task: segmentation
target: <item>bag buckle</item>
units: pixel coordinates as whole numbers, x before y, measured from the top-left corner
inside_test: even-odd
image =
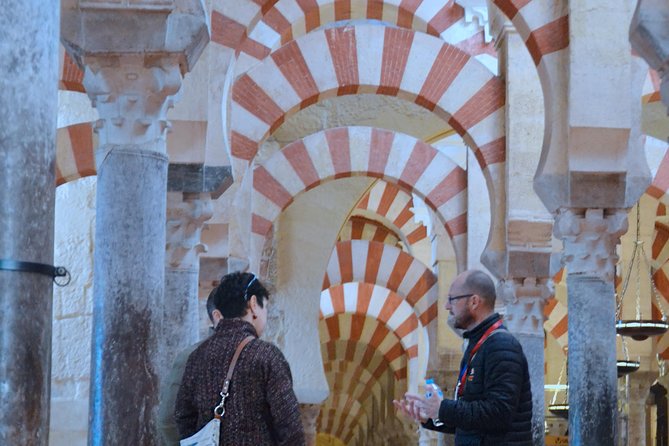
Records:
[[[221,392],[220,394],[221,398],[221,402],[214,408],[214,413],[217,418],[222,418],[225,412],[225,408],[224,407],[225,401],[228,396],[228,393],[225,393]]]

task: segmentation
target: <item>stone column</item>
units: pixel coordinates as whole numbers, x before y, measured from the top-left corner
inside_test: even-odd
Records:
[[[168,126],[165,114],[180,86],[181,75],[177,61],[167,59],[153,61],[152,65],[146,66],[143,56],[111,56],[91,59],[85,69],[84,85],[101,118],[96,125],[100,140],[97,156],[98,174],[94,289],[93,332],[89,427],[89,444],[156,444],[154,418],[158,400],[158,377],[161,352],[165,278],[165,249],[166,193],[168,158],[166,154],[165,135]]]
[[[61,40],[71,56],[84,71],[83,85],[100,117],[95,127],[100,139],[96,159],[98,180],[95,247],[93,328],[89,422],[89,445],[139,444],[151,446],[157,443],[156,422],[160,363],[164,340],[162,330],[165,281],[166,201],[168,162],[165,137],[170,125],[165,116],[180,88],[183,75],[192,69],[209,38],[203,2],[196,0],[108,2],[74,0],[63,3]]]
[[[625,210],[579,209],[563,209],[558,211],[554,228],[555,236],[563,240],[564,246],[563,261],[567,267],[569,359],[569,423],[570,443],[578,445],[605,446],[614,444],[616,435],[617,389],[615,326],[614,269],[617,259],[615,249],[620,237],[627,229],[627,216]]]
[[[545,436],[544,417],[545,404],[544,399],[544,331],[543,327],[544,319],[544,308],[547,300],[553,295],[549,278],[526,277],[517,279],[506,280],[500,288],[500,296],[506,304],[505,324],[509,330],[519,341],[527,358],[532,391],[533,406],[532,429],[534,445],[543,445]]]
[[[179,352],[198,341],[199,336],[199,318],[198,297],[199,275],[199,254],[206,251],[206,246],[199,241],[203,224],[213,215],[213,207],[208,194],[169,193],[167,200],[167,241],[166,245],[165,290],[162,337],[165,339],[162,371],[168,372]]]
[[[301,419],[305,434],[306,440],[306,446],[316,446],[317,428],[317,422],[321,409],[322,404],[300,404]]]
[[[55,177],[54,165],[55,157],[59,20],[59,2],[44,2],[37,0],[4,2],[0,15],[0,121],[0,255],[0,259],[42,263],[53,264]],[[0,403],[0,445],[48,445],[50,393],[52,277],[34,273],[0,270]]]
[[[651,386],[657,377],[657,373],[649,372],[636,372],[628,375],[629,383],[629,393],[628,406],[629,410],[628,417],[628,444],[638,446],[646,446],[646,430],[647,426],[646,413],[647,405]]]

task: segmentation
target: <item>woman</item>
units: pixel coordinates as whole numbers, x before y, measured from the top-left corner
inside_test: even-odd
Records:
[[[255,275],[248,273],[234,273],[224,276],[214,292],[214,304],[224,317],[219,323],[212,336],[201,344],[189,357],[176,401],[175,416],[181,438],[188,438],[213,418],[213,410],[221,401],[220,393],[223,386],[226,374],[237,346],[248,336],[256,337],[241,352],[232,377],[228,396],[225,402],[225,413],[221,421],[221,431],[220,444],[229,446],[290,445],[305,445],[305,440],[300,418],[299,407],[294,391],[289,365],[280,350],[273,344],[257,339],[263,332],[267,319],[267,306],[268,292]]]

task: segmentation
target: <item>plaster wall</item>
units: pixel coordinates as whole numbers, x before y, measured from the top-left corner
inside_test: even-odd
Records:
[[[58,90],[58,112],[57,127],[61,128],[81,123],[96,121],[99,118],[98,111],[91,106],[90,100],[86,94],[82,92]]]
[[[318,319],[321,291],[325,269],[340,230],[351,208],[373,183],[373,179],[364,177],[354,177],[329,182],[299,196],[282,214],[279,221],[277,234],[277,272],[276,287],[270,307],[267,337],[278,344],[289,362],[293,376],[295,390],[300,403],[320,403],[328,396],[328,385],[323,371],[318,328]]]
[[[49,444],[53,446],[82,446],[86,444],[87,435],[90,364],[93,285],[93,256],[96,190],[96,177],[88,177],[62,185],[56,189],[55,222],[55,265],[66,266],[73,278],[67,287],[54,287],[51,393],[51,420]]]
[[[507,206],[509,219],[535,219],[543,216],[547,219],[552,218],[533,189],[533,177],[538,165],[542,147],[544,128],[544,104],[540,82],[525,44],[517,33],[510,31],[507,35],[505,53],[507,88],[507,165],[508,173]]]

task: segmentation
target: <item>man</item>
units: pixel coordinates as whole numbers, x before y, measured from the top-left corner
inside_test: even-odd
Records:
[[[158,426],[159,435],[162,439],[162,444],[168,446],[178,446],[180,441],[174,416],[174,408],[177,395],[182,379],[188,357],[203,341],[201,341],[180,352],[176,358],[168,376],[162,384],[159,403]],[[206,306],[207,313],[212,324],[210,332],[215,328],[223,317],[221,312],[215,307],[214,298],[214,293],[212,292],[207,299]]]
[[[504,327],[500,317],[494,310],[496,296],[494,283],[486,273],[476,270],[470,270],[458,275],[451,286],[446,307],[456,329],[465,329],[464,336],[469,342],[461,362],[460,373],[454,399],[441,399],[435,391],[429,399],[422,395],[407,393],[403,401],[394,401],[395,406],[401,413],[423,423],[424,428],[455,434],[455,446],[484,445],[507,446],[528,446],[532,444],[531,424],[532,416],[532,398],[527,361],[519,343]]]

